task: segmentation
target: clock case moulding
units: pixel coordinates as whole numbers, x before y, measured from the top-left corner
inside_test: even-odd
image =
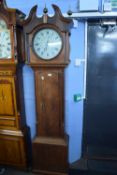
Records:
[[[20,25],[23,26],[24,40],[22,44],[24,43],[24,58],[25,58],[24,62],[32,67],[34,72],[35,86],[36,108],[36,135],[32,142],[33,154],[33,172],[38,174],[59,175],[68,174],[68,137],[65,132],[64,113],[64,71],[65,67],[69,64],[70,60],[69,59],[70,47],[69,42],[70,30],[73,25],[72,20],[67,18],[67,19],[63,17],[61,11],[56,5],[52,5],[55,13],[52,17],[49,17],[48,14],[43,14],[42,17],[37,17],[36,13],[37,11],[37,6],[34,6],[31,10],[28,18],[22,21],[18,21]],[[62,38],[62,48],[59,54],[54,58],[49,60],[45,60],[36,55],[33,50],[32,41],[34,36],[36,32],[44,28],[48,28],[53,29],[59,33]]]
[[[20,168],[26,168],[29,164],[29,156],[28,151],[30,139],[30,134],[29,127],[27,127],[26,122],[24,105],[23,86],[22,68],[22,64],[18,64],[19,60],[21,60],[22,56],[21,41],[20,37],[22,34],[21,30],[23,30],[21,26],[17,25],[17,21],[18,21],[24,18],[26,16],[21,11],[14,9],[8,8],[5,0],[0,0],[0,19],[4,20],[6,23],[11,33],[12,51],[12,57],[11,59],[3,58],[0,59],[0,164],[3,165],[7,165],[14,166]]]

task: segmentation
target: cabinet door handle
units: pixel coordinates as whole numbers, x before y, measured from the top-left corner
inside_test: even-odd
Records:
[[[44,111],[45,107],[44,103],[41,103],[41,110]]]
[[[4,95],[4,91],[2,89],[1,93],[1,97],[0,95],[1,102],[2,101],[6,100],[6,96]]]
[[[1,97],[2,95],[2,99],[4,102],[4,93],[2,89],[2,93]]]

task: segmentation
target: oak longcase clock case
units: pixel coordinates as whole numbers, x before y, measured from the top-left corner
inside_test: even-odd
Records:
[[[17,10],[7,8],[5,0],[0,0],[0,164],[7,165],[12,165],[17,167],[24,168],[27,166],[26,144],[26,140],[28,128],[27,128],[25,120],[25,115],[23,97],[22,71],[22,66],[18,65],[18,55],[21,55],[20,50],[18,51],[17,49],[20,44],[20,40],[18,43],[17,36],[18,32],[20,37],[20,30],[17,25],[16,21],[20,18],[24,18],[24,14]]]
[[[24,44],[25,52],[26,63],[32,67],[34,71],[35,81],[36,110],[37,117],[36,118],[36,135],[32,143],[33,147],[33,172],[40,174],[47,174],[51,175],[66,174],[68,173],[68,138],[65,133],[64,122],[64,71],[65,67],[69,64],[69,31],[72,25],[71,19],[67,19],[63,17],[59,8],[54,4],[53,7],[55,14],[53,17],[49,17],[45,12],[42,17],[38,18],[36,14],[37,5],[33,7],[28,18],[22,22],[24,32],[25,46]]]

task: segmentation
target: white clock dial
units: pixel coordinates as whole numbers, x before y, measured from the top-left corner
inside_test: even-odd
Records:
[[[33,42],[33,49],[37,56],[38,56],[43,59],[48,60],[49,60],[57,56],[60,52],[62,48],[62,39],[58,32],[55,31],[55,30],[48,28],[40,30],[34,35]]]
[[[10,30],[6,29],[7,30],[0,30],[0,59],[6,58],[4,59],[10,59],[12,57],[11,54],[11,41],[10,34]]]

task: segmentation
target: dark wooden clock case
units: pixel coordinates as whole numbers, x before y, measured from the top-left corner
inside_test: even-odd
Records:
[[[0,59],[0,164],[6,165],[10,165],[21,168],[26,168],[27,166],[27,149],[26,147],[28,135],[28,127],[26,126],[25,115],[24,105],[23,94],[23,87],[22,70],[22,66],[18,63],[19,55],[21,56],[20,50],[16,49],[21,45],[20,40],[18,41],[16,36],[17,36],[18,32],[20,37],[20,30],[17,25],[16,21],[20,18],[24,18],[24,14],[17,10],[7,8],[5,0],[1,0],[0,3],[0,18],[1,18],[6,22],[8,29],[10,29],[11,33],[12,49],[12,58],[10,59]]]
[[[28,18],[21,23],[23,27],[25,40],[24,43],[26,63],[32,67],[34,71],[35,81],[36,110],[37,117],[36,120],[36,135],[32,143],[33,147],[33,172],[39,174],[57,175],[62,174],[68,174],[68,138],[65,133],[64,120],[64,71],[65,67],[69,64],[69,49],[70,51],[69,42],[69,31],[72,25],[72,19],[67,19],[63,17],[60,10],[57,6],[53,5],[53,7],[55,14],[52,18],[45,14],[41,17],[37,17],[36,14],[37,6],[34,6],[31,11]],[[33,51],[32,44],[32,40],[35,33],[39,30],[44,28],[50,28],[54,29],[59,32],[62,38],[63,42],[63,47],[61,51],[57,57],[53,59],[46,61],[36,56],[36,55]]]

